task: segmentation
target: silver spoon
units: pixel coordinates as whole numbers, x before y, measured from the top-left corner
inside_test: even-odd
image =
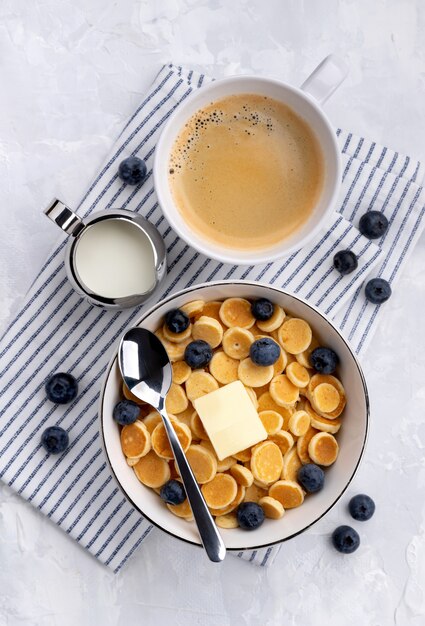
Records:
[[[224,559],[226,552],[225,546],[206,504],[180,443],[165,409],[165,400],[172,381],[172,367],[165,349],[159,339],[153,333],[146,329],[135,327],[126,332],[120,343],[118,357],[119,367],[124,381],[129,389],[135,396],[154,407],[161,415],[168,437],[198,529],[204,548],[211,561],[219,562]]]

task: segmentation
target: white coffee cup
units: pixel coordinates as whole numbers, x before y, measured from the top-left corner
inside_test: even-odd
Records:
[[[180,237],[200,252],[222,262],[240,265],[252,265],[265,263],[287,256],[306,245],[319,232],[326,229],[336,204],[341,183],[341,160],[335,132],[321,106],[344,80],[347,74],[347,67],[341,59],[332,54],[322,61],[299,89],[279,81],[255,76],[235,76],[211,82],[191,94],[186,100],[182,102],[167,122],[157,143],[153,170],[155,187],[160,206],[168,222]],[[309,218],[300,229],[271,247],[254,250],[231,249],[216,244],[193,229],[183,217],[172,196],[168,176],[170,154],[176,139],[185,124],[195,112],[216,101],[229,96],[243,93],[258,94],[278,100],[292,108],[299,116],[305,120],[314,132],[320,144],[324,159],[324,183],[320,197]]]

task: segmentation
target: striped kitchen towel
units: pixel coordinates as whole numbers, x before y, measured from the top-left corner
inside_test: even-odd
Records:
[[[29,501],[102,562],[117,572],[152,530],[152,526],[138,514],[123,496],[110,474],[101,448],[97,418],[97,406],[102,377],[111,354],[124,330],[140,316],[142,309],[113,312],[90,306],[73,291],[66,277],[63,260],[64,238],[54,248],[40,271],[21,308],[8,327],[0,343],[0,474],[3,481]],[[423,227],[424,195],[421,184],[425,170],[420,163],[372,142],[343,131],[337,131],[344,165],[340,203],[327,232],[319,236],[306,248],[281,261],[259,266],[240,267],[225,265],[202,256],[179,239],[168,225],[157,202],[152,181],[152,159],[161,127],[180,103],[209,79],[203,75],[167,64],[160,72],[144,100],[130,118],[101,169],[80,203],[78,211],[81,216],[110,207],[122,207],[141,213],[158,227],[167,246],[169,270],[157,299],[196,282],[233,278],[256,280],[282,287],[308,299],[336,321],[359,354],[364,351],[384,310],[365,301],[362,285],[367,275],[382,276],[394,284]],[[70,371],[79,381],[79,397],[69,406],[54,406],[45,397],[44,381],[54,371]],[[371,208],[383,211],[391,224],[386,235],[376,243],[366,240],[355,227],[360,215]],[[124,185],[117,176],[117,167],[121,160],[133,153],[147,161],[149,174],[143,185],[135,188]],[[47,425],[59,424],[68,430],[71,444],[68,450],[58,458],[46,454],[40,444],[40,435]],[[353,250],[359,257],[359,265],[355,273],[342,277],[332,269],[332,254],[343,248]],[[273,560],[278,548],[237,554],[263,566]]]

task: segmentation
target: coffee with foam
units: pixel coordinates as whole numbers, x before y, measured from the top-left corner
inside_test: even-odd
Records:
[[[229,248],[245,250],[272,247],[302,227],[311,215],[320,197],[324,176],[324,164],[320,145],[309,125],[288,106],[274,99],[254,94],[242,94],[223,98],[196,112],[187,122],[174,143],[169,164],[169,183],[173,198],[184,220],[201,236]]]

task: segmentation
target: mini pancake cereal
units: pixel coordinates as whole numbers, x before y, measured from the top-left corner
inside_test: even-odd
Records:
[[[259,500],[259,503],[262,507],[264,511],[266,517],[273,519],[279,519],[283,517],[285,511],[281,503],[277,500],[269,496],[265,496]]]
[[[244,385],[252,387],[258,387],[267,384],[272,378],[274,373],[273,366],[260,366],[256,364],[248,357],[240,362],[238,368],[238,377]]]
[[[209,509],[218,527],[230,531],[238,526],[238,508],[242,503],[253,502],[262,507],[267,523],[284,523],[292,508],[300,507],[306,498],[315,498],[314,494],[306,494],[298,482],[298,471],[304,465],[312,463],[324,468],[338,462],[338,432],[343,425],[343,414],[348,398],[337,371],[330,376],[316,372],[310,361],[311,352],[317,347],[326,347],[309,323],[275,303],[255,302],[250,298],[232,297],[222,300],[188,302],[162,319],[155,333],[165,347],[172,364],[172,383],[166,399],[166,408]],[[137,420],[125,426],[119,426],[122,451],[128,467],[143,485],[155,491],[171,513],[190,522],[193,516],[188,500],[177,485],[164,486],[170,481],[181,481],[161,416],[148,404],[135,397],[123,383],[120,400],[134,402],[141,408]],[[196,411],[197,400],[229,385],[237,386],[239,396],[230,396],[230,387],[224,394],[228,412],[221,412],[214,395]],[[258,357],[258,343],[251,354],[251,345],[260,338],[272,338],[281,351],[267,352],[267,346]],[[213,438],[222,431],[230,433],[227,440],[210,440],[208,431]],[[258,425],[248,433],[249,419],[258,419]],[[176,504],[171,504],[166,494],[177,493]],[[188,357],[190,343],[202,340],[192,348],[193,359]],[[251,404],[244,404],[246,393],[255,409],[250,418]],[[239,434],[245,442],[236,453]],[[244,406],[247,417],[241,420],[240,406]],[[219,461],[217,450],[226,457]],[[258,442],[247,447],[248,440]],[[208,417],[204,412],[206,404],[209,412]],[[205,360],[202,350],[207,348]]]
[[[191,373],[191,368],[187,365],[185,361],[177,361],[172,364],[172,372],[173,382],[176,384],[181,385],[186,382],[189,377]]]
[[[192,402],[198,398],[219,388],[219,386],[215,378],[210,373],[199,370],[194,370],[191,374],[186,382],[186,391],[188,399]]]
[[[281,476],[282,479],[294,481],[296,482],[298,470],[301,468],[302,464],[297,452],[297,448],[294,446],[284,455],[283,460],[283,466]]]
[[[180,307],[180,310],[184,312],[190,318],[198,316],[202,314],[204,309],[205,303],[203,300],[197,300],[188,303]]]
[[[140,421],[137,421],[132,424],[124,426],[121,432],[121,446],[125,456],[131,458],[142,457],[148,453],[151,448],[151,438],[149,432],[144,424]]]
[[[233,359],[243,359],[249,356],[250,345],[254,342],[254,335],[247,329],[238,327],[234,327],[226,330],[223,335],[222,346],[225,353]]]
[[[159,457],[170,460],[174,458],[165,428],[164,424],[162,422],[156,426],[151,435],[151,440],[152,448]],[[191,444],[191,432],[188,426],[172,418],[172,424],[185,453]]]
[[[176,414],[184,411],[187,409],[189,402],[187,397],[185,391],[182,386],[175,383],[172,383],[166,398],[166,409],[168,413]]]
[[[212,348],[218,347],[221,343],[223,336],[223,328],[220,322],[213,318],[203,315],[193,324],[192,335],[193,339],[206,341]]]
[[[284,509],[294,508],[300,506],[304,500],[304,493],[298,482],[287,480],[281,480],[274,483],[269,490],[269,495],[280,502]]]
[[[228,327],[239,327],[249,329],[255,324],[255,319],[251,311],[251,305],[249,301],[241,298],[227,298],[220,307],[219,313],[221,321]]]
[[[211,373],[218,383],[224,384],[228,384],[237,380],[238,380],[238,374],[239,360],[233,358],[229,356],[223,351],[219,351],[214,354],[209,365],[209,368]]]
[[[235,479],[230,475],[222,473],[218,473],[211,481],[202,486],[201,490],[208,506],[215,509],[220,509],[224,508],[233,502],[237,494],[237,484]]]

